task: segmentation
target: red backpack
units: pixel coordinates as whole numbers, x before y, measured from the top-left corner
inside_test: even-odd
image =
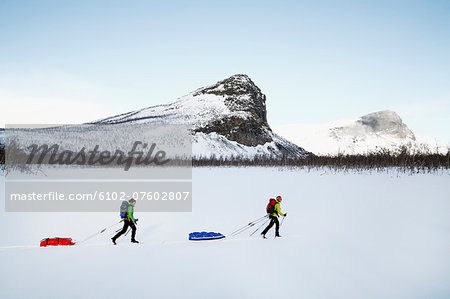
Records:
[[[276,200],[272,198],[270,198],[269,202],[266,208],[266,210],[268,214],[271,214],[275,212],[275,208]]]

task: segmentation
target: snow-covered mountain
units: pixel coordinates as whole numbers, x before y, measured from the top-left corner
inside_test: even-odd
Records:
[[[395,150],[402,146],[406,146],[417,151],[423,151],[427,148],[434,152],[438,146],[440,152],[446,152],[446,147],[431,140],[416,136],[407,126],[396,112],[388,110],[384,110],[368,114],[358,118],[342,120],[324,124],[314,125],[283,125],[275,127],[275,131],[289,140],[297,144],[301,144],[307,150],[319,155],[337,155],[338,153],[349,154],[365,154],[371,152],[375,152],[381,149]]]
[[[251,158],[257,155],[269,155],[275,157],[286,155],[293,157],[304,157],[310,154],[302,148],[273,133],[267,121],[266,97],[247,75],[238,74],[209,86],[198,89],[169,104],[150,107],[99,120],[92,123],[105,125],[112,124],[186,124],[192,127],[193,139],[193,156],[198,157],[246,157]]]
[[[256,156],[269,156],[274,158],[286,156],[294,158],[302,158],[312,154],[274,133],[267,122],[266,97],[247,75],[238,74],[210,86],[201,88],[184,96],[169,104],[154,106],[110,117],[85,124],[64,126],[40,129],[11,131],[10,137],[21,136],[18,140],[23,139],[29,142],[51,144],[57,143],[65,150],[79,150],[84,147],[91,148],[100,143],[102,149],[108,150],[113,152],[117,149],[126,150],[137,140],[145,142],[151,142],[154,135],[146,136],[155,129],[155,125],[167,127],[171,125],[182,125],[190,129],[192,136],[192,157],[199,158],[225,158],[236,157],[252,159]],[[169,139],[162,142],[173,144]],[[0,135],[5,135],[3,130]]]

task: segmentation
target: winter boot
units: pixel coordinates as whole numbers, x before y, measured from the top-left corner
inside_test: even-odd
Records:
[[[261,233],[262,237],[265,239],[267,239],[264,233]]]
[[[140,243],[136,240],[134,239],[130,241],[133,243]]]
[[[112,241],[114,245],[118,245],[116,243],[116,239],[115,238],[111,238]]]

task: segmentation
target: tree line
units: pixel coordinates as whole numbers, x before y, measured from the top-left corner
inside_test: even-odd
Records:
[[[311,169],[327,168],[334,171],[349,171],[347,170],[362,171],[368,170],[383,171],[393,168],[405,173],[432,173],[441,170],[448,170],[450,167],[450,149],[448,149],[446,154],[427,150],[415,151],[405,146],[396,149],[383,149],[365,154],[347,154],[341,153],[335,156],[327,155],[311,155],[305,158],[294,158],[287,156],[276,158],[268,156],[257,156],[253,158],[231,157],[226,158],[218,157],[206,158],[194,157],[192,163],[193,167],[218,166],[239,166],[248,167],[252,166],[283,167],[297,167]]]
[[[250,158],[240,157],[219,157],[213,156],[208,158],[204,157],[193,157],[192,162],[192,167],[208,167],[225,166],[248,167],[256,166],[273,167],[294,167],[312,169],[326,168],[335,171],[363,171],[367,170],[376,171],[384,171],[388,169],[395,168],[400,172],[409,173],[433,173],[442,170],[446,170],[450,169],[450,147],[445,154],[437,151],[433,152],[427,149],[419,151],[404,146],[397,149],[383,149],[365,154],[347,154],[341,153],[335,156],[327,155],[311,155],[304,158],[294,158],[287,155],[279,157],[275,157],[266,155],[261,155]],[[0,143],[0,168],[5,169],[5,146]],[[190,163],[186,164],[181,163],[178,165],[190,165]]]

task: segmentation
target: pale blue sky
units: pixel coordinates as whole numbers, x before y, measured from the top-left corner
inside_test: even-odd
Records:
[[[268,118],[271,125],[318,123],[359,116],[382,109],[395,109],[414,132],[450,143],[450,1],[192,1],[49,1],[0,1],[0,8],[0,123],[28,123],[81,122],[171,101],[199,87],[211,84],[237,73],[247,73],[267,96]]]

